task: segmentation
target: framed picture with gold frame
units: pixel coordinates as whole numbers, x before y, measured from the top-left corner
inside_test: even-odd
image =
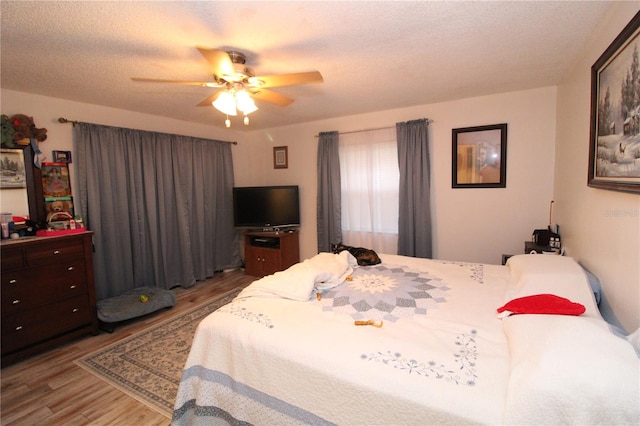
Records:
[[[288,147],[286,146],[273,147],[273,153],[274,169],[284,169],[288,168]]]

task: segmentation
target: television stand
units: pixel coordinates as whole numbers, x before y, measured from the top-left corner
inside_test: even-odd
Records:
[[[244,232],[244,239],[245,269],[245,274],[260,277],[272,274],[286,269],[300,261],[299,252],[299,230],[294,231]]]

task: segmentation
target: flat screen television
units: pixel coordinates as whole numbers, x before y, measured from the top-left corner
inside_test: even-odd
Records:
[[[234,224],[235,228],[250,229],[258,229],[291,228],[300,226],[299,193],[298,186],[262,186],[258,187],[233,187]]]

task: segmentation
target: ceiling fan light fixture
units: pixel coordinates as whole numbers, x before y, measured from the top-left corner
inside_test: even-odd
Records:
[[[221,93],[209,96],[197,106],[206,106],[210,104],[226,116],[225,125],[230,128],[229,116],[238,116],[238,108],[244,116],[244,123],[248,126],[249,119],[247,115],[258,110],[251,96],[256,96],[262,101],[285,107],[294,101],[287,96],[268,90],[274,87],[298,85],[324,81],[319,71],[257,76],[255,71],[246,64],[246,57],[243,53],[236,51],[226,51],[218,49],[209,49],[198,47],[197,49],[209,64],[209,70],[213,77],[213,81],[191,81],[139,78],[133,78],[134,81],[143,81],[155,83],[169,83],[195,85],[204,87],[221,89]]]
[[[264,86],[265,82],[257,77],[251,77],[247,79],[248,84],[252,86],[253,87],[260,87]]]
[[[246,91],[242,90],[237,92],[235,96],[237,104],[237,108],[244,113],[245,116],[253,112],[257,111],[258,109],[253,100]]]
[[[241,64],[233,64],[231,72],[226,72],[220,76],[222,80],[231,83],[240,83],[246,80],[255,76],[255,73],[252,68]]]
[[[218,110],[227,115],[235,116],[237,115],[236,106],[236,101],[232,93],[227,91],[222,91],[218,97],[212,104]]]

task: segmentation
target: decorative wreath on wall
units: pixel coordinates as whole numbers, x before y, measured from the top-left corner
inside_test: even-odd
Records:
[[[22,114],[17,114],[10,117],[6,115],[2,114],[1,118],[2,128],[2,133],[1,146],[11,148],[15,148],[16,145],[31,145],[34,152],[34,165],[39,168],[42,161],[44,161],[44,156],[38,146],[38,142],[43,142],[47,137],[47,128],[37,128],[32,117]]]
[[[32,139],[38,142],[43,142],[47,137],[47,128],[36,128],[33,118],[23,114],[17,114],[10,117],[6,115],[2,114],[1,119],[2,135],[1,144],[6,147],[13,148],[18,144],[21,145],[28,145]]]

